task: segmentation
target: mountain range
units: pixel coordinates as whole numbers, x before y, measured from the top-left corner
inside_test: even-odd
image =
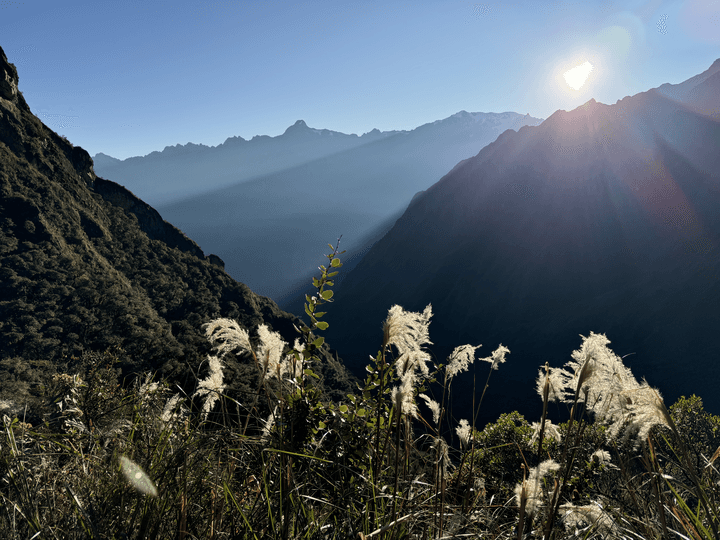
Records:
[[[277,137],[232,138],[217,147],[189,144],[122,161],[110,161],[106,155],[94,156],[96,173],[120,183],[158,209],[162,216],[199,244],[204,251],[215,253],[224,261],[226,272],[256,292],[280,302],[308,283],[324,260],[322,247],[342,236],[342,247],[350,253],[363,253],[396,222],[413,196],[431,185],[461,160],[474,155],[507,129],[538,124],[543,120],[516,113],[470,113],[462,111],[443,120],[428,123],[410,131],[372,131],[361,136],[311,128],[301,119]]]
[[[291,345],[300,334],[294,329],[303,325],[300,319],[279,309],[277,305],[227,276],[217,255],[205,255],[198,245],[160,217],[157,211],[119,184],[96,175],[90,155],[49,129],[33,114],[18,87],[18,72],[0,47],[0,336],[0,413],[23,414],[32,424],[42,420],[45,412],[56,412],[56,404],[44,393],[53,375],[81,373],[80,368],[99,369],[98,359],[107,359],[121,375],[131,377],[148,370],[191,393],[207,369],[205,361],[210,350],[201,325],[219,317],[232,318],[249,331],[254,348],[258,346],[257,327],[264,323]],[[230,394],[242,404],[248,404],[257,391],[257,372],[251,359],[225,358],[224,380]],[[326,395],[339,400],[355,388],[353,378],[325,345],[316,352],[323,360],[315,367]]]
[[[720,59],[704,72],[678,85],[667,84],[607,105],[592,100],[571,111],[560,110],[541,123],[503,131],[474,155],[453,164],[420,189],[410,181],[393,183],[393,169],[377,170],[367,157],[398,154],[397,171],[408,171],[398,161],[414,148],[415,172],[427,167],[434,134],[423,147],[409,141],[448,122],[468,123],[481,116],[465,112],[407,133],[375,134],[376,140],[331,152],[269,173],[155,209],[125,187],[98,174],[88,153],[53,132],[33,115],[18,88],[18,73],[0,48],[0,333],[0,409],[12,412],[36,403],[49,376],[74,366],[89,351],[113,351],[125,375],[152,368],[191,391],[209,348],[200,327],[215,317],[231,317],[250,330],[264,323],[292,344],[301,320],[229,276],[220,260],[168,222],[164,210],[173,207],[194,212],[226,212],[212,236],[233,235],[235,205],[258,221],[254,234],[266,234],[274,226],[267,210],[304,196],[306,210],[297,214],[322,236],[318,251],[356,219],[357,249],[347,257],[325,318],[330,324],[318,367],[329,395],[339,398],[353,389],[357,377],[380,346],[382,323],[394,303],[416,312],[431,304],[430,349],[439,363],[459,344],[484,345],[477,354],[485,357],[501,343],[512,351],[493,378],[483,402],[480,423],[515,409],[535,419],[540,401],[533,388],[541,365],[562,366],[589,332],[606,333],[613,349],[636,374],[662,390],[669,404],[682,394],[702,396],[709,410],[720,411],[718,348],[714,333],[719,326],[720,151]],[[471,377],[457,377],[451,392],[454,418],[469,418],[468,405],[480,397],[489,365],[480,362]],[[241,359],[229,359],[225,380],[240,401],[252,392],[252,366]],[[238,253],[260,258],[281,247],[267,236],[263,245],[237,243]],[[338,175],[349,164],[373,174],[366,181],[358,171],[337,193]],[[343,222],[321,219],[352,205],[366,209]],[[302,174],[324,163],[329,172],[317,183],[304,182]],[[296,122],[290,134],[336,137]],[[290,296],[282,307],[299,312],[296,299]],[[285,256],[280,261],[299,268],[305,263]],[[361,230],[368,215],[381,225]],[[249,239],[254,231],[248,220],[242,233]],[[279,282],[283,271],[275,266],[272,277]],[[307,231],[294,231],[296,238],[308,238]]]
[[[591,100],[571,111],[558,110],[540,125],[507,131],[473,157],[462,161],[415,199],[388,232],[362,258],[336,290],[336,301],[328,311],[327,340],[342,352],[346,366],[359,376],[382,340],[381,324],[393,304],[418,313],[431,303],[433,314],[429,332],[437,362],[443,362],[455,346],[483,344],[478,354],[485,357],[501,343],[511,351],[506,364],[501,365],[485,397],[481,414],[485,419],[513,410],[536,416],[540,401],[533,387],[542,365],[563,366],[589,333],[606,333],[612,348],[636,374],[664,392],[669,404],[682,395],[700,394],[709,410],[720,411],[720,349],[716,333],[720,326],[720,59],[703,73],[677,85],[666,85],[624,98],[611,106]],[[471,377],[453,383],[453,393],[467,406],[473,394]],[[488,364],[477,365],[476,403],[482,390]]]
[[[374,130],[361,136],[345,134],[325,129],[310,129],[303,120],[299,120],[278,137],[259,135],[247,140],[238,136],[227,138],[224,143],[214,147],[201,144],[188,143],[165,147],[162,151],[154,151],[147,155],[132,157],[122,160],[100,153],[92,157],[98,173],[112,177],[152,206],[159,207],[196,195],[277,172],[393,135],[398,132],[382,132]]]

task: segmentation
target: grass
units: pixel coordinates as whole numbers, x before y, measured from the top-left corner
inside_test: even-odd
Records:
[[[245,539],[634,538],[718,538],[720,419],[703,411],[699,398],[682,399],[668,410],[656,390],[638,381],[609,348],[606,336],[590,333],[564,368],[541,367],[538,377],[538,420],[531,424],[515,411],[478,430],[474,423],[483,398],[464,419],[447,418],[446,399],[454,380],[476,360],[488,362],[488,379],[511,351],[501,345],[487,358],[475,359],[476,346],[458,346],[444,365],[433,365],[428,352],[431,305],[421,313],[410,313],[395,305],[386,318],[382,345],[368,365],[366,381],[342,404],[324,400],[313,371],[313,351],[324,342],[312,332],[328,328],[317,308],[332,299],[332,270],[341,266],[336,246],[320,279],[313,280],[318,296],[307,297],[306,312],[311,321],[291,348],[263,325],[257,329],[261,345],[252,349],[248,330],[225,318],[206,324],[205,333],[217,353],[207,359],[206,374],[189,396],[146,374],[127,385],[119,384],[111,365],[97,366],[87,376],[64,374],[45,390],[57,410],[42,425],[32,426],[17,417],[3,416],[0,437],[0,537],[9,539],[70,538],[145,539]],[[257,393],[250,403],[239,403],[224,393],[223,358],[232,353],[243,357],[257,366]],[[568,408],[567,422],[556,425],[546,417],[550,402],[562,403]],[[438,398],[429,394],[434,382],[442,389]]]

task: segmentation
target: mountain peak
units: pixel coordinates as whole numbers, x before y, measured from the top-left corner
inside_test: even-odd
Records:
[[[304,120],[300,119],[295,122],[292,126],[288,127],[284,133],[284,135],[295,133],[299,133],[309,131],[310,129]]]
[[[570,119],[575,119],[579,117],[587,117],[587,116],[595,113],[599,109],[602,104],[598,102],[593,98],[575,108],[568,111],[563,109],[556,110],[546,121],[548,125],[552,125],[555,122],[560,121],[564,122]]]

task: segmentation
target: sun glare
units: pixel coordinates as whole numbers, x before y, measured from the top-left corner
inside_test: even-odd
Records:
[[[593,67],[587,60],[584,63],[573,68],[564,73],[564,78],[568,85],[575,90],[579,90],[583,85],[587,79],[590,72],[592,71]]]

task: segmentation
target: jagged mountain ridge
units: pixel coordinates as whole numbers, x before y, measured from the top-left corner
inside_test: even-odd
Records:
[[[318,248],[343,235],[343,248],[357,252],[368,250],[363,239],[388,229],[384,223],[396,220],[414,194],[432,184],[459,161],[474,154],[506,129],[541,120],[515,113],[468,113],[463,111],[446,119],[423,125],[410,132],[402,132],[235,185],[158,207],[163,216],[178,226],[207,251],[215,252],[225,261],[228,272],[258,292],[279,301],[299,287],[311,282],[309,277],[324,260]],[[319,138],[309,127],[298,128],[298,137],[314,139]]]
[[[521,125],[538,123],[543,120],[514,113],[469,113],[461,111],[448,118],[423,125],[411,131],[395,130],[381,132],[377,128],[360,136],[326,129],[311,128],[302,120],[297,121],[278,136],[257,135],[248,140],[238,136],[228,138],[221,145],[213,146],[191,143],[167,146],[161,151],[154,151],[144,156],[136,156],[121,160],[101,152],[93,156],[94,166],[99,175],[109,176],[155,207],[170,204],[189,197],[261,177],[341,152],[389,138],[406,136],[421,133],[437,138],[439,134],[428,133],[453,126],[456,132],[460,123],[466,123],[464,136],[484,141],[489,136],[482,132],[490,128],[494,138],[507,128],[518,129]],[[474,142],[471,146],[471,155],[479,149]]]
[[[284,170],[314,160],[394,135],[399,132],[382,132],[374,130],[361,136],[346,134],[325,129],[310,128],[303,120],[298,120],[281,135],[274,137],[259,135],[247,140],[238,136],[229,138],[223,143],[215,147],[191,143],[167,146],[161,151],[154,151],[147,155],[132,157],[122,160],[100,153],[94,156],[96,171],[101,175],[111,177],[154,206],[166,205],[196,195]]]
[[[293,326],[302,322],[225,274],[219,257],[205,256],[199,246],[159,216],[153,208],[116,183],[96,176],[89,153],[54,133],[34,115],[18,89],[18,73],[0,47],[0,333],[0,408],[16,412],[28,404],[28,419],[37,413],[44,383],[59,369],[72,368],[83,351],[115,351],[125,376],[151,369],[192,391],[203,361],[210,350],[200,326],[219,316],[233,318],[249,330],[253,345],[257,345],[256,327],[264,323],[291,344],[298,335]],[[255,391],[256,372],[251,360],[229,358],[224,375],[230,394],[241,399]],[[324,359],[316,371],[323,373],[329,394],[337,399],[353,388],[346,371],[325,346],[318,353]]]
[[[533,385],[541,365],[562,366],[580,344],[579,334],[606,333],[613,348],[637,374],[662,390],[670,404],[681,395],[701,394],[709,410],[720,411],[720,397],[714,389],[720,350],[714,337],[720,322],[716,307],[720,296],[720,123],[719,60],[683,94],[672,100],[658,90],[650,90],[607,105],[592,100],[572,111],[557,111],[539,126],[506,132],[472,158],[464,161],[414,200],[392,228],[367,253],[336,289],[335,302],[328,312],[328,340],[342,353],[347,366],[359,375],[380,344],[382,323],[393,303],[418,313],[431,303],[434,314],[429,332],[437,362],[443,362],[455,346],[484,344],[477,354],[485,357],[501,343],[513,352],[494,376],[480,415],[485,420],[515,409],[537,417],[539,401]],[[472,396],[472,382],[453,381],[453,393],[460,410],[467,409]],[[479,382],[486,376],[486,365],[476,366]],[[476,401],[483,389],[478,381]]]

